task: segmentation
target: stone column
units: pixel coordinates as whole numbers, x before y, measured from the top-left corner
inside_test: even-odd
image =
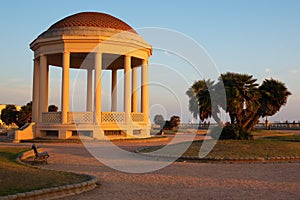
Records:
[[[136,68],[132,68],[132,101],[131,99],[132,112],[138,112],[138,102],[137,87],[137,68],[135,67]]]
[[[130,122],[131,109],[130,96],[131,91],[130,88],[130,75],[131,61],[131,57],[129,55],[125,55],[124,66],[124,106],[125,118],[125,122],[128,123]]]
[[[40,72],[40,63],[38,59],[34,59],[34,65],[33,82],[32,100],[32,122],[38,122],[39,112],[39,90]]]
[[[94,82],[95,80],[94,87],[95,87],[94,92],[95,92],[94,97],[94,104],[95,114],[95,118],[94,120],[95,124],[100,124],[101,122],[102,101],[102,55],[100,52],[96,52],[95,55],[94,63],[95,67],[95,75]]]
[[[87,72],[87,94],[86,107],[86,111],[88,112],[92,112],[92,80],[93,82],[92,73],[93,72],[92,69],[88,69]]]
[[[38,118],[39,122],[42,122],[42,114],[43,112],[47,112],[47,99],[46,99],[48,95],[46,94],[48,90],[47,87],[48,83],[47,82],[48,79],[47,74],[47,59],[46,55],[40,55],[40,68],[39,89],[39,114]]]
[[[46,105],[46,109],[48,113],[49,99],[49,66],[47,63],[46,67],[47,65],[46,70],[46,99],[45,97],[46,101],[45,103]]]
[[[70,72],[69,74],[70,68],[70,52],[65,52],[63,53],[62,68],[62,98],[61,102],[62,118],[62,124],[64,124],[68,123],[67,115],[69,111],[69,90],[70,79],[69,81]]]
[[[111,112],[116,112],[117,110],[117,69],[113,69],[112,72],[112,82],[111,91],[112,89],[111,94]]]
[[[148,80],[148,62],[147,60],[143,60],[142,67],[142,75],[141,80],[142,84],[141,93],[141,112],[144,113],[145,117],[145,121],[146,119],[148,122],[149,112],[149,97]]]

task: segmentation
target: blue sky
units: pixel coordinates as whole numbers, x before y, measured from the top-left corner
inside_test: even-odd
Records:
[[[118,1],[114,0],[106,1],[81,1],[77,0],[69,1],[65,0],[39,1],[35,0],[21,1],[11,0],[2,2],[0,10],[0,24],[1,28],[0,37],[1,46],[0,63],[0,103],[4,104],[8,103],[23,104],[31,100],[32,74],[32,65],[33,53],[29,48],[29,44],[41,33],[47,29],[50,25],[67,16],[78,12],[89,11],[105,12],[121,19],[133,27],[139,29],[145,27],[154,27],[171,29],[184,34],[193,39],[205,49],[217,66],[217,69],[221,72],[231,71],[252,74],[261,82],[264,78],[271,77],[284,82],[293,95],[289,97],[288,104],[270,120],[300,120],[300,92],[299,88],[300,64],[300,1],[294,0],[259,0],[245,1],[241,0],[183,1],[160,1],[156,0],[148,1]],[[175,69],[174,77],[181,73],[185,73],[185,64],[167,55],[155,53],[149,62],[160,63],[167,67],[160,68],[159,66],[153,65],[151,81],[157,81],[154,71],[160,72],[160,80],[165,80],[164,85],[175,90],[174,106],[169,106],[167,102],[173,102],[167,98],[159,99],[163,94],[167,94],[171,91],[160,91],[156,93],[155,87],[150,88],[151,95],[151,101],[153,105],[152,113],[161,112],[167,118],[174,114],[181,115],[184,121],[191,120],[191,116],[187,110],[187,98],[185,94],[188,85],[174,83],[175,78],[171,79],[167,69]],[[59,79],[59,72],[56,68],[51,70],[52,77],[50,85],[54,88],[60,86],[54,81]],[[59,104],[59,97],[52,92],[50,103]],[[188,77],[191,83],[198,77],[191,73]],[[177,104],[182,107],[178,111]]]

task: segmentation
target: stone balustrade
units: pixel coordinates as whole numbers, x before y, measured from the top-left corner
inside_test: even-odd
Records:
[[[68,123],[74,123],[78,124],[76,123],[86,124],[90,124],[94,122],[93,117],[93,112],[68,112],[67,119],[68,117]]]
[[[43,112],[42,115],[42,123],[61,123],[61,112]]]
[[[92,112],[68,112],[67,119],[68,124],[90,124],[94,123],[94,113]],[[125,112],[101,112],[101,123],[124,123],[125,121]],[[42,123],[61,123],[62,116],[61,112],[46,112],[42,113]],[[132,121],[137,122],[144,122],[144,114],[142,113],[131,113],[131,117]]]

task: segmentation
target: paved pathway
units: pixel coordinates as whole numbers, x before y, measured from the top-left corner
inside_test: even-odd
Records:
[[[152,172],[140,174],[135,174],[120,172],[110,168],[101,163],[88,153],[82,144],[45,144],[39,144],[46,149],[51,156],[49,159],[49,165],[43,165],[42,168],[70,171],[80,173],[94,174],[98,179],[100,186],[92,191],[75,196],[63,198],[64,200],[77,199],[119,199],[126,200],[141,199],[145,200],[150,199],[251,199],[300,199],[300,163],[272,163],[264,164],[260,163],[246,164],[200,163],[182,163],[176,162],[162,169]],[[116,142],[121,148],[132,151],[140,146],[161,144],[165,142],[151,143],[121,142]],[[125,158],[120,160],[119,165],[124,165],[128,164]]]

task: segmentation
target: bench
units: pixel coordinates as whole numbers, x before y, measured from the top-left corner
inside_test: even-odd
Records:
[[[45,151],[40,153],[39,154],[38,149],[34,143],[32,146],[32,150],[33,149],[35,155],[34,162],[38,163],[45,162],[47,164],[48,164],[47,160],[49,156],[49,154]]]

